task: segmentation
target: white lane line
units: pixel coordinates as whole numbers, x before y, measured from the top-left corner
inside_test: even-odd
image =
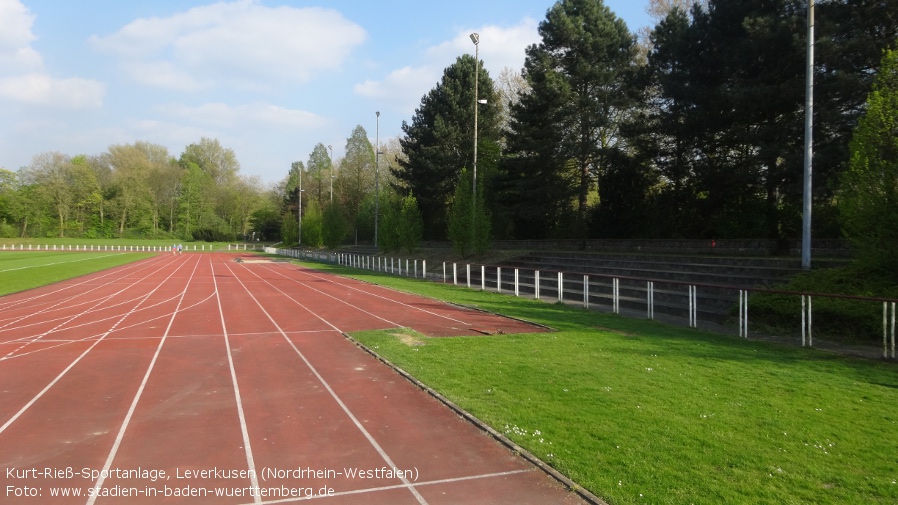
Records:
[[[167,326],[135,395],[124,419],[98,479],[94,486],[94,492],[90,494],[86,505],[92,505],[96,500],[98,495],[97,491],[101,489],[114,459],[117,454],[125,433],[132,418],[144,390],[160,354],[167,336],[178,313],[185,297],[191,281],[199,264],[199,260],[197,260],[192,272],[183,289],[177,306],[171,315]],[[172,276],[170,274],[166,281]]]
[[[24,298],[11,300],[0,303],[0,309],[6,311],[19,305],[27,303],[32,310],[40,305],[36,300],[72,289],[78,288],[84,285],[93,283],[114,275],[120,275],[107,282],[99,283],[94,287],[85,291],[80,291],[71,296],[56,302],[42,309],[24,315],[11,318],[7,323],[0,327],[2,329],[21,320],[49,311],[59,306],[71,307],[67,305],[71,300],[80,298],[96,290],[107,286],[112,283],[125,278],[133,273],[139,272],[156,266],[157,261],[141,261],[115,268],[101,275],[92,276],[77,283],[67,283],[58,289],[37,295]],[[136,268],[136,272],[130,271]]]
[[[247,462],[248,469],[253,470],[250,474],[251,484],[253,488],[259,488],[259,483],[253,455],[241,396],[237,378],[228,334],[219,291],[213,263],[212,268],[212,276],[215,288],[215,292],[226,348],[230,372],[235,395],[238,416],[242,434]],[[254,503],[261,503],[261,497],[257,494],[254,498]]]
[[[17,359],[56,348],[73,343],[88,341],[101,337],[102,333],[98,333],[77,339],[71,339],[49,338],[45,337],[41,339],[41,343],[51,343],[56,342],[56,345],[51,345],[34,350],[20,353],[4,358],[6,360]],[[111,333],[123,332],[136,327],[143,327],[150,323],[170,316],[170,313],[165,313],[157,317],[141,321],[137,323],[125,326],[118,326]],[[177,298],[180,295],[176,295],[159,303],[143,307],[131,313],[135,315],[146,310],[151,310],[159,305],[161,305]],[[191,305],[180,308],[182,312],[190,309],[212,298],[214,293],[208,296],[204,299]],[[113,319],[115,316],[101,320],[68,327],[65,330],[91,325],[100,322]],[[155,339],[160,337],[112,337],[120,340]],[[17,344],[19,339],[7,342],[0,342],[0,347],[12,344]],[[188,337],[192,335],[186,335],[183,337]]]
[[[146,276],[124,287],[116,292],[101,298],[95,303],[88,308],[66,319],[52,328],[42,333],[36,335],[27,340],[20,346],[0,358],[0,362],[9,359],[26,347],[36,342],[46,335],[59,331],[64,326],[69,323],[86,314],[93,312],[107,301],[124,292],[159,271],[158,269],[153,272],[148,273]],[[139,307],[146,299],[146,295],[133,299],[140,300],[136,306]],[[132,308],[126,315],[134,312],[137,308]],[[114,324],[121,324],[121,319]]]
[[[308,359],[288,337],[286,333],[278,324],[231,268],[227,266],[236,279],[287,342],[329,393],[336,402],[379,454],[390,468],[398,468],[386,452],[352,412]],[[427,502],[410,481],[404,475],[400,479],[421,505],[427,505]],[[320,320],[342,334],[340,330],[334,325],[306,307],[298,301],[293,301]],[[279,292],[284,293],[267,281],[263,281]]]
[[[261,505],[272,505],[286,503],[291,503],[342,496],[364,494],[383,491],[406,488],[406,485],[393,485],[369,488],[341,492],[325,495],[264,501]],[[442,484],[448,484],[488,478],[502,477],[507,476],[538,471],[535,469],[524,469],[517,470],[469,476],[436,480],[430,481],[416,482],[415,486],[419,487]]]
[[[18,330],[24,330],[34,326],[41,326],[59,321],[64,320],[63,325],[71,320],[87,313],[95,312],[96,302],[92,300],[89,303],[95,304],[79,314],[74,316],[68,315],[14,327],[5,331]],[[98,324],[115,319],[121,315],[121,313],[114,313],[107,317],[60,328],[57,326],[49,332],[68,331],[84,327]],[[141,295],[106,306],[101,309],[105,311],[123,306],[127,306],[142,299],[145,295]],[[30,335],[20,337],[4,342],[6,344],[17,342],[26,342],[46,335],[47,331],[38,336]],[[148,310],[176,299],[178,295],[176,295],[161,301],[151,306],[144,307],[139,311]],[[100,299],[101,302],[120,294],[116,293]]]
[[[469,323],[458,319],[418,307],[381,295],[357,288],[345,283],[341,283],[329,278],[312,274],[309,269],[302,268],[297,271],[316,279],[322,280],[329,283],[349,289],[396,304],[400,305],[406,308],[422,312],[467,326]],[[388,288],[381,286],[375,286],[378,288],[387,291],[393,291]],[[295,282],[300,283],[301,281],[293,279]]]
[[[55,265],[73,263],[91,260],[95,259],[115,256],[119,256],[126,253],[120,253],[118,254],[112,254],[100,256],[94,256],[75,260],[63,261],[56,262],[12,268],[1,270],[0,269],[0,273],[23,270],[31,268],[37,268]]]
[[[21,416],[48,391],[57,383],[79,362],[101,342],[123,321],[157,290],[176,272],[181,268],[182,264],[176,269],[164,280],[144,297],[130,312],[124,315],[105,333],[76,358],[45,387],[39,392],[14,415],[0,427],[0,433],[2,433]]]
[[[371,316],[386,323],[391,327],[399,327],[404,325],[387,319],[350,303],[343,299],[320,290],[308,284],[299,281],[273,269],[262,266],[267,270],[280,276],[288,280],[292,281],[316,292],[322,295],[337,301],[353,309]],[[257,274],[253,271],[247,268],[247,271],[254,275],[262,281],[267,283],[289,298],[295,301],[289,294],[285,293]],[[339,286],[345,286],[341,284],[333,283]]]

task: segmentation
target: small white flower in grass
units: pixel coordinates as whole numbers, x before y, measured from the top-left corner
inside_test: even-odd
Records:
[[[649,367],[648,368],[647,366],[646,371],[651,372],[653,371],[653,368]]]

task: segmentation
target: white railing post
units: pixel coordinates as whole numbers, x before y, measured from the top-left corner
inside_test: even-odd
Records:
[[[619,278],[613,278],[612,288],[613,294],[612,292],[612,297],[613,313],[618,314],[620,310],[619,303]]]
[[[648,319],[653,320],[654,318],[654,304],[653,300],[654,290],[654,285],[653,281],[647,281],[647,315]]]
[[[584,274],[583,277],[583,307],[588,310],[589,307],[589,279],[588,275]]]

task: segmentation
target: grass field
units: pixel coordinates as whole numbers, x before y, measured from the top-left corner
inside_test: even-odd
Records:
[[[152,256],[152,253],[97,252],[22,251],[0,251],[0,296],[29,289],[121,265]]]
[[[531,300],[329,266],[316,267],[414,292],[537,322],[556,329],[553,333],[455,338],[398,337],[395,331],[363,332],[353,337],[444,395],[611,504],[793,504],[898,503],[898,369],[895,364],[834,355],[813,350],[752,341]]]

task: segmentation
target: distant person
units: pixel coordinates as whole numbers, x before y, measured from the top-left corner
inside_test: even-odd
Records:
[[[180,244],[178,244],[177,249],[177,251],[179,255],[182,254],[182,245]]]

